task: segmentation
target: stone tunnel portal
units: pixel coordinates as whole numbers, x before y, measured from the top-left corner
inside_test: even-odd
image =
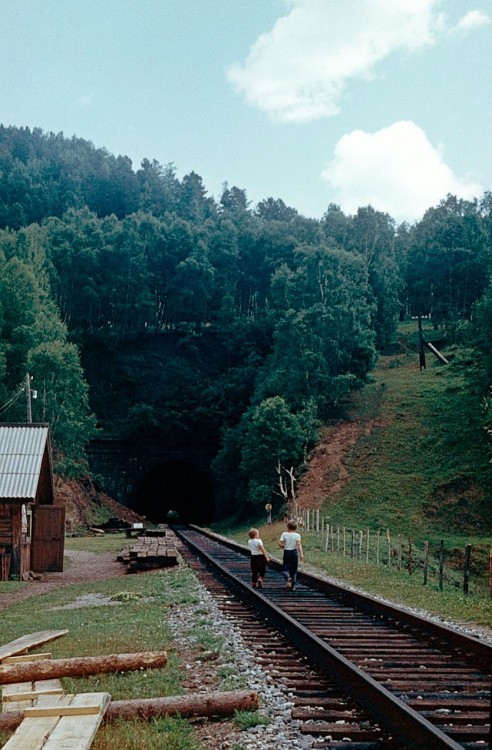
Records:
[[[153,523],[165,523],[169,521],[173,512],[178,514],[179,520],[185,523],[194,523],[201,525],[212,522],[215,517],[215,498],[210,476],[200,468],[184,461],[168,461],[160,464],[151,469],[137,491],[135,510]]]

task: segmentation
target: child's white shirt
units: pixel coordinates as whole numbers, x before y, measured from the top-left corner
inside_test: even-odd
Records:
[[[257,537],[248,539],[248,545],[250,549],[252,555],[262,555],[263,553],[261,547],[263,544],[261,539]]]
[[[285,531],[281,534],[280,541],[284,542],[284,549],[292,551],[297,549],[297,544],[301,539],[300,533],[295,532],[291,532]]]

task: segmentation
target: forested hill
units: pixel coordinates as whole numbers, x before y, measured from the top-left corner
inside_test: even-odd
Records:
[[[278,493],[288,499],[290,472],[299,473],[308,450],[316,442],[319,426],[339,414],[347,394],[364,387],[381,352],[391,351],[399,319],[428,315],[444,346],[455,344],[466,354],[467,371],[478,412],[485,403],[492,372],[492,294],[489,284],[492,256],[492,194],[467,202],[451,196],[428,211],[418,224],[397,226],[391,217],[366,205],[350,216],[330,204],[321,220],[304,217],[277,197],[268,197],[251,207],[244,188],[225,186],[219,200],[210,197],[199,175],[192,173],[178,180],[174,167],[146,159],[136,171],[127,157],[115,156],[79,138],[0,126],[0,410],[4,421],[24,419],[24,373],[31,372],[38,398],[33,403],[33,420],[51,422],[58,470],[70,475],[85,472],[84,445],[96,428],[112,435],[154,435],[183,443],[206,440],[216,451],[214,466],[220,487],[231,507],[249,512]],[[486,427],[489,412],[484,409],[481,420]]]

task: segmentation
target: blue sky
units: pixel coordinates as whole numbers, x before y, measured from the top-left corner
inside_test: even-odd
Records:
[[[268,197],[278,198],[307,216],[320,217],[331,202],[338,203],[347,214],[368,203],[401,221],[413,222],[450,192],[465,198],[479,197],[492,187],[492,0],[196,0],[0,0],[0,122],[83,138],[115,154],[128,155],[136,170],[144,157],[175,165],[179,179],[192,170],[200,174],[209,193],[219,199],[224,183],[244,189],[252,205]]]

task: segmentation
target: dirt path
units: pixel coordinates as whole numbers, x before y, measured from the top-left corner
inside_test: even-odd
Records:
[[[0,610],[32,597],[38,596],[74,584],[108,579],[127,575],[125,566],[115,560],[115,552],[96,553],[72,550],[65,550],[65,554],[70,560],[70,566],[64,571],[60,573],[46,573],[41,580],[34,580],[27,582],[20,590],[0,593]]]

